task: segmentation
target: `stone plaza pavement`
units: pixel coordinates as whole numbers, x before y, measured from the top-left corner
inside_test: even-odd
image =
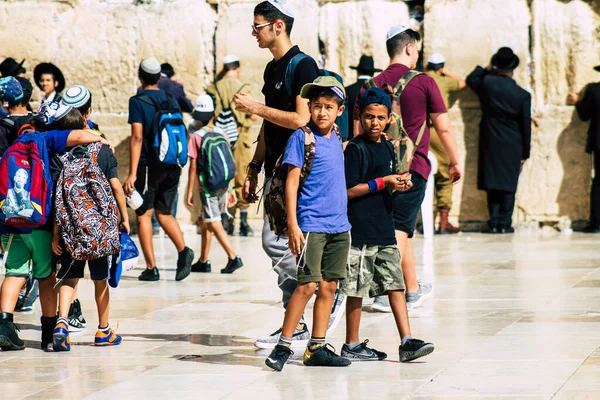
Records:
[[[434,354],[410,364],[398,363],[398,339],[391,314],[371,313],[366,305],[361,333],[373,346],[390,354],[385,362],[355,363],[346,369],[303,368],[298,353],[280,374],[264,366],[265,352],[253,348],[254,339],[278,329],[283,316],[275,273],[270,271],[258,237],[232,239],[246,266],[231,276],[218,274],[226,259],[218,244],[213,245],[213,274],[194,274],[183,282],[174,282],[175,251],[167,238],[155,239],[162,279],[157,283],[137,282],[140,267],[124,276],[118,289],[112,291],[112,324],[124,338],[121,347],[96,349],[92,344],[97,322],[91,280],[81,281],[80,296],[88,326],[87,331],[72,335],[71,353],[45,353],[39,350],[39,304],[32,312],[15,315],[28,349],[20,352],[0,352],[0,399],[242,399],[480,399],[600,399],[600,237],[578,234],[568,235],[550,232],[495,236],[464,233],[453,237],[440,235],[431,242],[416,237],[416,252],[419,263],[419,277],[434,284],[434,293],[410,313],[413,335],[437,345]],[[344,338],[343,320],[328,340],[340,351]],[[190,232],[185,237],[197,251],[200,237]]]

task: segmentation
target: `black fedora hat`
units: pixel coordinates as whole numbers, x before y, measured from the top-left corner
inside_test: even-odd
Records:
[[[595,70],[598,72],[600,72],[600,64],[599,66],[595,66],[594,69]]]
[[[2,77],[15,76],[26,72],[22,66],[25,61],[25,58],[18,64],[14,58],[9,57],[4,60],[0,65],[0,72]]]
[[[520,62],[519,57],[515,54],[511,48],[507,47],[502,47],[492,56],[491,61],[492,66],[498,70],[505,71],[511,71],[517,68]]]
[[[65,87],[65,80],[63,75],[59,68],[51,63],[45,62],[37,65],[34,69],[34,80],[37,86],[41,89],[39,82],[42,74],[53,74],[54,77],[58,85],[55,90],[58,93],[62,92]]]
[[[358,66],[352,66],[349,68],[354,69],[363,72],[379,72],[383,70],[374,67],[374,61],[373,57],[365,55],[361,55]]]

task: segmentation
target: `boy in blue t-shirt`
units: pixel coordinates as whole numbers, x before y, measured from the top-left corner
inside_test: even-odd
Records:
[[[341,285],[341,292],[347,296],[346,313],[346,342],[342,348],[341,355],[353,361],[384,360],[388,355],[367,346],[367,340],[361,343],[359,339],[359,330],[363,298],[388,295],[401,340],[399,351],[400,361],[404,362],[413,360],[429,354],[434,350],[433,344],[412,338],[406,303],[403,272],[400,266],[400,255],[397,245],[392,214],[393,208],[392,191],[407,191],[412,185],[409,172],[403,175],[396,175],[396,162],[393,144],[386,140],[383,133],[390,121],[392,105],[389,95],[381,89],[372,88],[362,93],[359,99],[360,121],[364,132],[349,142],[345,154],[345,171],[348,199],[349,197],[348,216],[352,226],[352,245],[350,250],[348,275]]]
[[[335,354],[335,350],[324,341],[338,280],[345,279],[347,258],[350,245],[350,226],[347,216],[347,200],[345,180],[342,172],[344,163],[342,143],[338,132],[334,131],[335,119],[343,114],[345,94],[344,87],[333,77],[318,77],[314,82],[303,86],[301,96],[308,99],[311,116],[309,127],[315,140],[314,161],[309,175],[300,188],[301,171],[305,160],[305,132],[301,129],[294,132],[288,141],[281,166],[287,169],[285,196],[289,233],[289,247],[292,254],[298,256],[297,287],[294,291],[287,308],[279,342],[265,362],[267,366],[280,371],[291,354],[292,335],[304,312],[307,303],[319,286],[314,308],[312,335],[304,354],[304,366],[348,366],[351,362]]]
[[[57,296],[54,287],[56,283],[55,266],[53,261],[52,242],[52,221],[50,217],[47,224],[28,233],[3,225],[0,230],[2,243],[8,254],[5,259],[6,274],[2,286],[0,301],[2,307],[0,315],[0,347],[3,351],[8,350],[23,350],[25,345],[18,335],[13,320],[13,315],[20,290],[30,272],[30,263],[33,277],[39,280],[39,290],[42,313],[41,322],[42,329],[41,342],[42,349],[47,350],[52,341],[53,330],[56,324]],[[62,118],[67,116],[72,108],[51,103],[57,107],[44,106],[38,115],[31,120],[38,131],[46,131],[40,134],[44,136],[50,157],[56,154],[64,153],[67,147],[98,142],[110,145],[106,139],[84,130],[62,130]]]

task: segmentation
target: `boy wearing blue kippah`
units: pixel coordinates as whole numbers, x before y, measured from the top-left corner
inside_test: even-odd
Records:
[[[402,342],[399,351],[400,361],[406,362],[419,358],[431,353],[434,349],[433,345],[411,337],[405,294],[405,288],[403,274],[400,264],[400,256],[395,236],[392,214],[393,207],[392,194],[395,190],[405,191],[412,187],[410,174],[399,175],[395,174],[396,168],[395,152],[392,144],[382,135],[390,122],[392,105],[389,95],[381,89],[371,88],[362,93],[359,99],[360,121],[364,133],[349,141],[345,153],[345,171],[348,199],[348,217],[352,227],[351,233],[352,243],[346,280],[341,282],[341,292],[347,296],[346,315],[346,342],[342,349],[341,355],[353,361],[374,361],[386,359],[387,354],[368,347],[368,339],[361,343],[359,339],[359,330],[363,297],[388,296]]]

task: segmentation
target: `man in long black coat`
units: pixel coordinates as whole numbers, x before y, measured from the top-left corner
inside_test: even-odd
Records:
[[[586,149],[586,153],[593,153],[594,165],[594,178],[592,182],[590,224],[582,230],[587,233],[600,233],[600,82],[588,84],[581,94],[570,93],[569,98],[569,103],[575,105],[579,118],[583,121],[590,121]],[[600,73],[600,66],[597,66],[594,69]]]
[[[381,72],[381,69],[374,68],[374,60],[372,56],[362,55],[357,66],[351,66],[350,68],[356,70],[358,75],[357,81],[351,85],[345,88],[348,101],[349,134],[348,139],[354,138],[354,124],[353,113],[356,101],[363,85],[371,78],[372,78],[375,72]]]
[[[478,168],[478,189],[487,191],[489,216],[489,233],[513,233],[512,218],[519,175],[524,163],[530,156],[531,134],[531,95],[516,84],[512,78],[514,69],[519,65],[519,59],[510,48],[503,47],[491,58],[491,67],[485,69],[479,66],[467,77],[466,81],[469,87],[478,95],[482,111],[482,119],[480,123],[480,138]]]

